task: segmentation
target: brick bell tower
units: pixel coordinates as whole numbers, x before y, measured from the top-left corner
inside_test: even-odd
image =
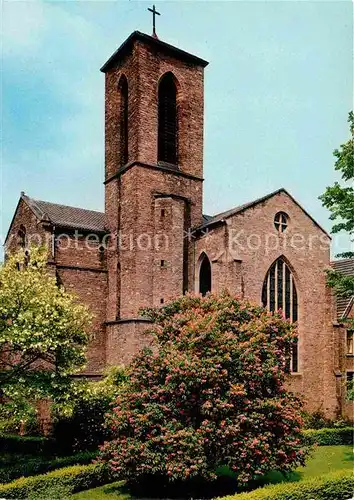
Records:
[[[108,254],[107,363],[128,362],[147,340],[143,331],[147,325],[139,315],[139,308],[159,305],[193,288],[192,254],[189,246],[188,229],[202,223],[203,147],[203,80],[206,61],[148,35],[135,31],[118,49],[101,68],[105,75],[105,201],[106,223],[112,237]]]

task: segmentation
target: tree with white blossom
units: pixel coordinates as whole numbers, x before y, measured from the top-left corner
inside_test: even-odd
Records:
[[[91,316],[87,307],[79,303],[76,297],[57,285],[56,279],[48,270],[46,249],[34,247],[26,251],[22,250],[9,256],[5,263],[0,266],[0,386],[5,400],[14,400],[26,397],[32,399],[47,397],[52,398],[63,394],[63,390],[71,383],[71,375],[84,366],[86,360],[85,351],[90,338]]]

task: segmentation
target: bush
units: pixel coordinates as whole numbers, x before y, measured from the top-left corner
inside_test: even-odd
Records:
[[[73,387],[74,393],[69,395],[64,404],[53,406],[53,423],[52,436],[63,453],[67,453],[88,450],[97,450],[98,446],[111,437],[111,430],[105,426],[105,415],[110,411],[111,405],[125,381],[127,376],[123,367],[114,367],[109,369],[104,379],[98,382],[77,382]]]
[[[7,483],[21,477],[31,476],[51,471],[60,468],[72,465],[81,465],[90,463],[95,458],[97,454],[96,452],[86,452],[75,455],[66,457],[58,457],[51,460],[43,460],[43,458],[21,457],[22,461],[17,458],[13,464],[0,468],[0,483]]]
[[[324,414],[322,410],[318,410],[312,413],[303,412],[304,425],[305,429],[311,429],[334,428],[341,428],[350,426],[352,423],[348,420],[332,420],[327,418]]]
[[[351,498],[353,494],[354,484],[354,477],[351,471],[338,471],[324,476],[298,482],[290,483],[283,483],[262,488],[250,492],[231,496],[223,497],[222,500],[315,500],[347,500]]]
[[[76,492],[96,487],[111,482],[111,477],[108,468],[100,464],[93,464],[84,466],[74,466],[56,470],[43,475],[21,478],[9,484],[0,485],[0,497],[8,499],[38,499],[40,498],[54,500],[62,500],[67,497]]]
[[[149,310],[144,313],[156,323],[152,330],[159,348],[152,350],[146,349],[133,360],[130,381],[117,399],[111,425],[116,438],[101,449],[101,460],[109,462],[116,477],[135,483],[144,480],[175,483],[195,478],[214,481],[216,468],[228,465],[241,485],[247,483],[253,478],[273,469],[288,471],[304,462],[305,451],[302,445],[300,401],[285,389],[285,373],[288,365],[290,348],[296,337],[292,325],[278,314],[272,315],[262,308],[241,302],[226,293],[221,296],[209,295],[205,298],[186,296],[157,310]]]
[[[26,434],[35,435],[39,435],[40,433],[38,413],[35,403],[28,400],[17,395],[15,400],[11,400],[7,398],[3,398],[0,407],[0,433],[9,434],[17,434],[25,432]]]
[[[0,434],[0,449],[4,452],[17,454],[30,455],[34,455],[53,454],[53,450],[54,444],[52,440],[40,436],[36,437],[14,435]]]
[[[304,430],[303,433],[305,440],[306,444],[310,445],[315,444],[320,446],[339,445],[353,445],[353,428],[349,427],[345,428],[333,428],[313,430]]]

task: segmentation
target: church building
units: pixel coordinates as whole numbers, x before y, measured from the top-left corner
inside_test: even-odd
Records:
[[[286,189],[281,188],[258,199],[216,215],[203,215],[203,168],[204,72],[209,62],[151,36],[134,31],[100,69],[105,76],[105,209],[103,213],[33,199],[25,193],[21,194],[5,243],[6,253],[33,243],[46,243],[48,248],[48,266],[58,282],[89,306],[94,315],[94,337],[88,350],[88,363],[83,376],[97,378],[107,365],[128,363],[136,352],[151,341],[145,331],[148,325],[138,312],[144,307],[159,306],[187,292],[206,294],[227,289],[233,294],[274,311],[280,309],[289,320],[297,323],[299,338],[292,351],[291,370],[288,381],[290,387],[304,396],[308,411],[323,411],[328,417],[351,416],[351,406],[346,400],[346,381],[353,377],[353,333],[345,328],[345,318],[354,316],[353,300],[335,300],[326,284],[325,269],[330,267],[330,237]],[[343,273],[354,274],[353,261],[336,261],[333,265]]]

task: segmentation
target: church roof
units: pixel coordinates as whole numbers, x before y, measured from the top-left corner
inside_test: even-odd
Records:
[[[97,232],[105,232],[105,214],[101,212],[75,207],[52,203],[45,201],[33,199],[22,193],[21,197],[41,221],[46,221],[54,226],[66,228]]]
[[[264,196],[254,200],[233,208],[229,210],[218,214],[214,216],[203,216],[203,224],[196,229],[196,231],[205,229],[216,224],[222,223],[228,218],[235,215],[240,213],[259,204],[280,193],[284,193],[291,198],[294,203],[299,206],[304,213],[312,220],[317,227],[322,231],[331,239],[330,235],[326,232],[308,212],[298,203],[286,189],[281,188]]]
[[[331,263],[333,268],[338,272],[346,276],[354,276],[354,259],[343,259],[339,260],[336,260]],[[354,301],[354,296],[350,297],[340,297],[336,297],[337,311],[337,315],[338,319],[345,318],[350,311],[353,305]]]
[[[200,66],[205,67],[209,64],[208,62],[183,50],[169,44],[158,39],[138,31],[134,31],[113,54],[101,68],[101,71],[105,73],[115,66],[116,62],[124,57],[131,52],[134,42],[139,41],[149,45],[161,52],[172,55],[178,59]]]

